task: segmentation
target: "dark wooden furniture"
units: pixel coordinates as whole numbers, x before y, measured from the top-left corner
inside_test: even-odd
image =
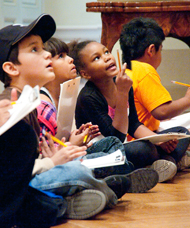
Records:
[[[174,37],[183,41],[190,47],[190,0],[184,0],[178,1],[172,0],[168,1],[167,1],[135,2],[130,2],[126,1],[118,2],[92,2],[86,3],[86,12],[100,12],[102,20],[102,27],[101,42],[111,50],[119,38],[121,30],[123,25],[132,19],[140,16],[145,17],[149,17],[155,19],[163,29],[164,32],[167,37]]]

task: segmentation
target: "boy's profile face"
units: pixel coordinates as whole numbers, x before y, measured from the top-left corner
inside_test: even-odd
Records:
[[[73,62],[73,59],[70,57],[65,53],[61,53],[57,55],[55,55],[52,59],[52,64],[56,78],[57,81],[59,81],[59,83],[62,83],[68,80],[76,78],[77,74],[76,72],[76,68]]]
[[[48,82],[54,80],[55,76],[52,65],[51,57],[50,53],[44,50],[44,46],[41,37],[37,35],[31,35],[27,37],[26,36],[23,40],[22,39],[18,45],[19,52],[18,55],[18,59],[21,64],[16,66],[19,71],[19,84],[27,85],[25,84],[27,84],[33,87],[37,85],[42,86]]]

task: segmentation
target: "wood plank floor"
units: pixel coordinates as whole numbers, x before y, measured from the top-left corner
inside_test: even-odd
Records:
[[[135,194],[130,193],[125,194],[114,209],[104,211],[92,219],[84,220],[65,220],[59,225],[51,227],[54,228],[121,228],[151,228],[149,227],[158,228],[190,228],[190,169],[186,169],[186,170],[178,173],[174,180],[168,183],[160,183],[155,187],[147,193]]]

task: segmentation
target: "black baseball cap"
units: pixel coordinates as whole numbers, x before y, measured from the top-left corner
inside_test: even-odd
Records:
[[[42,14],[35,20],[30,24],[28,26],[24,26],[16,24],[10,25],[5,27],[0,30],[0,79],[3,83],[5,79],[3,68],[2,70],[2,67],[3,63],[7,61],[12,47],[14,45],[23,39],[26,35],[30,33],[32,34],[39,35],[42,39],[43,42],[46,42],[54,33],[56,29],[56,25],[54,20],[50,15],[46,14]]]

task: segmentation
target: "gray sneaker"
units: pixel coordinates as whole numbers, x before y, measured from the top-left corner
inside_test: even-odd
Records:
[[[180,171],[185,169],[190,168],[190,151],[186,151],[185,155],[183,156],[181,160],[177,163],[177,169]]]
[[[80,192],[69,197],[66,197],[67,203],[67,209],[64,215],[65,218],[78,219],[86,219],[91,217],[97,214],[102,211],[105,207],[106,203],[106,198],[104,194],[101,191],[88,189]]]
[[[170,161],[162,159],[160,159],[156,161],[151,165],[151,168],[155,170],[155,172],[156,170],[159,176],[159,181],[157,182],[164,182],[170,180],[175,176],[177,172],[177,168],[176,164]]]
[[[104,179],[109,187],[114,191],[118,198],[118,199],[122,197],[125,193],[142,193],[146,192],[154,187],[158,182],[158,175],[156,171],[152,169],[148,168],[141,168],[124,175],[117,175],[109,176]]]
[[[159,176],[158,178],[158,173],[154,170],[150,168],[140,168],[126,175],[125,176],[129,178],[131,182],[131,185],[127,192],[130,193],[142,193],[146,192],[154,187],[155,187],[158,182]]]

